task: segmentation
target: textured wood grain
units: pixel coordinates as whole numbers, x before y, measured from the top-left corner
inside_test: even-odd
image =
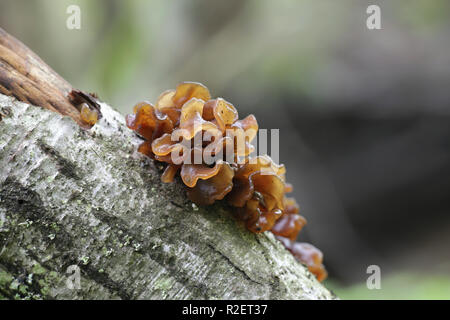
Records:
[[[21,101],[40,106],[52,111],[58,112],[71,117],[81,126],[86,126],[81,122],[79,110],[70,100],[69,95],[72,89],[71,85],[54,71],[34,53],[22,43],[0,28],[0,93],[15,97]]]

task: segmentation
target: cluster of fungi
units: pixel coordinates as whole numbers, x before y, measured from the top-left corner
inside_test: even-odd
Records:
[[[224,199],[233,207],[237,218],[243,222],[248,230],[254,233],[271,231],[296,258],[300,262],[305,264],[320,282],[328,275],[322,263],[322,252],[310,244],[295,242],[299,232],[307,222],[299,213],[299,207],[294,199],[284,196],[293,189],[285,180],[285,167],[274,163],[269,156],[249,156],[255,150],[251,143],[258,130],[258,125],[254,116],[250,115],[239,121],[237,110],[232,104],[221,98],[212,99],[208,89],[200,83],[184,82],[178,85],[176,89],[163,92],[154,105],[147,102],[138,103],[134,108],[134,112],[126,117],[126,125],[145,140],[138,148],[139,152],[166,165],[161,178],[164,183],[172,182],[178,172],[186,188],[189,199],[198,205],[209,205],[218,200]]]
[[[100,106],[97,101],[98,97],[95,93],[88,93],[75,89],[73,89],[69,94],[69,100],[79,109],[80,113],[80,118],[84,124],[91,127],[96,124],[101,114],[100,112]]]

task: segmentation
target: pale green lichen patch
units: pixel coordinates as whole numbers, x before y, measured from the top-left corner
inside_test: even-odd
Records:
[[[0,287],[10,287],[14,279],[13,276],[6,272],[0,269]]]
[[[47,271],[47,269],[46,269],[40,265],[40,264],[36,262],[33,266],[32,268],[32,272],[37,275],[41,275],[46,273]]]
[[[85,265],[89,264],[90,260],[91,259],[87,256],[83,256],[79,258],[79,259],[83,265]]]
[[[167,278],[161,277],[163,278],[160,278],[154,283],[153,288],[155,290],[160,290],[165,291],[169,290],[172,286],[172,280],[171,278]]]

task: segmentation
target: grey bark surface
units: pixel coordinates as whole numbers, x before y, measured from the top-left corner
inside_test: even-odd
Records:
[[[91,130],[81,129],[71,118],[18,101],[0,94],[0,298],[15,299],[328,299],[336,297],[323,286],[269,233],[257,235],[250,233],[235,219],[223,203],[199,209],[186,198],[184,189],[180,182],[165,184],[160,181],[161,168],[150,160],[138,154],[135,149],[140,140],[125,126],[123,117],[106,104],[101,104],[103,117]],[[73,288],[73,264],[80,268],[80,288]]]

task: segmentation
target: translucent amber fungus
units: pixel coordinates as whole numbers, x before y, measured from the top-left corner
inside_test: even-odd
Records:
[[[73,105],[77,107],[80,111],[80,118],[83,123],[91,127],[96,124],[98,120],[102,117],[100,104],[98,102],[98,96],[94,93],[87,93],[77,89],[73,89],[68,93],[68,98]]]
[[[192,98],[202,99],[200,100],[206,101],[210,100],[211,96],[209,90],[203,85],[199,83],[193,82],[181,82],[177,87],[174,95],[172,100],[177,107],[181,107],[186,102]]]
[[[142,102],[136,105],[133,114],[127,116],[126,120],[127,126],[145,139],[138,149],[141,153],[160,161],[168,164],[162,176],[163,182],[172,182],[177,173],[181,169],[180,175],[184,183],[188,188],[188,197],[197,204],[210,204],[217,200],[222,199],[233,188],[232,179],[234,175],[232,164],[240,157],[244,157],[253,151],[252,141],[256,135],[258,129],[258,125],[254,116],[249,116],[242,120],[238,120],[238,112],[232,104],[221,98],[211,99],[209,91],[206,87],[198,83],[190,82],[183,82],[177,86],[175,90],[169,90],[162,93],[154,106],[147,102]]]
[[[194,188],[188,188],[187,193],[190,199],[195,203],[199,205],[207,205],[211,204],[216,200],[220,200],[224,198],[226,194],[230,192],[233,186],[232,180],[234,173],[232,167],[227,163],[223,162],[218,165],[220,170],[213,176],[207,180],[198,180]]]
[[[139,148],[139,152],[151,157],[153,156],[151,148],[151,142],[165,133],[172,132],[174,125],[170,118],[165,114],[154,108],[154,106],[147,102],[141,102],[134,106],[134,113],[126,116],[126,123],[129,128],[133,130],[145,139],[145,141]]]
[[[323,281],[327,276],[327,271],[322,263],[323,259],[323,255],[321,251],[312,245],[307,243],[302,243],[296,242],[292,244],[291,251],[296,258],[301,262],[307,265],[308,269],[316,276],[319,281]]]
[[[93,109],[91,110],[87,104],[85,103],[83,103],[81,107],[80,116],[82,121],[87,124],[92,126],[97,123],[98,119],[98,115],[97,111]]]
[[[284,197],[284,208],[282,217],[278,220],[271,230],[275,235],[282,236],[290,239],[291,240],[295,240],[298,234],[301,230],[306,224],[306,219],[298,214],[299,208],[294,198]]]
[[[311,273],[315,275],[318,281],[322,281],[326,278],[328,274],[322,262],[323,260],[323,255],[321,251],[314,246],[308,243],[304,243],[296,242],[290,240],[286,238],[280,237],[276,236],[283,244],[293,255],[298,261],[306,265]]]
[[[284,205],[284,195],[285,185],[283,176],[285,172],[284,166],[275,164],[268,156],[260,156],[251,159],[246,163],[237,167],[233,181],[234,185],[233,189],[228,196],[228,202],[233,206],[240,208],[238,211],[239,216],[244,220],[248,229],[254,232],[263,232],[271,229],[277,220],[282,216]]]
[[[306,264],[311,271],[321,280],[327,275],[322,263],[322,253],[308,244],[298,244],[294,242],[299,232],[306,225],[306,220],[298,214],[298,206],[294,199],[285,196],[293,187],[285,182],[285,169],[283,165],[275,164],[269,156],[248,157],[255,150],[251,142],[257,136],[258,124],[254,116],[250,115],[241,120],[234,105],[220,97],[212,99],[209,90],[201,84],[193,82],[182,82],[175,89],[162,92],[154,106],[147,102],[141,102],[134,107],[134,113],[126,117],[127,126],[141,136],[144,140],[137,151],[167,165],[161,178],[164,183],[172,182],[178,174],[186,187],[189,199],[199,205],[210,205],[216,201],[226,198],[229,204],[234,207],[237,215],[251,232],[258,233],[270,230],[299,261]]]

